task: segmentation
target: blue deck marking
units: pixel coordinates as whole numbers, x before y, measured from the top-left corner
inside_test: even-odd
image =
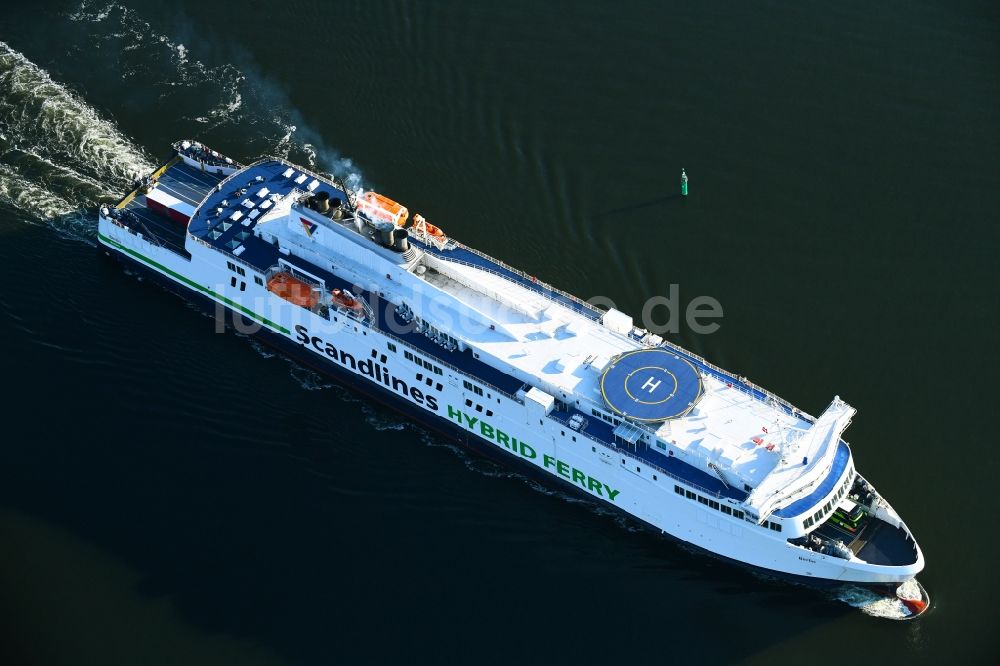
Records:
[[[250,209],[244,208],[241,202],[247,199],[254,202],[256,207],[265,200],[257,196],[261,188],[268,188],[268,195],[284,196],[296,189],[304,191],[311,177],[302,184],[295,183],[293,178],[285,178],[282,174],[289,167],[277,160],[265,160],[236,173],[221,187],[221,191],[210,191],[189,226],[189,232],[225,252],[230,252],[235,246],[230,243],[244,241],[236,236],[242,232],[251,232],[256,225],[256,221],[248,221],[246,225],[241,223],[249,219]],[[332,197],[345,198],[345,193],[322,182],[315,191],[326,191]],[[245,215],[239,222],[233,222],[230,218],[235,211],[239,211]],[[214,230],[222,233],[214,238],[208,234]],[[223,230],[224,222],[232,225],[227,229]],[[201,176],[200,172],[194,170],[194,177]],[[255,244],[251,241],[242,243],[247,246]],[[296,175],[303,173],[296,168]],[[220,215],[217,208],[224,208]],[[240,256],[244,260],[249,260],[244,256]]]
[[[691,363],[670,351],[663,349],[645,349],[626,353],[617,357],[601,376],[601,392],[608,406],[617,413],[635,420],[647,422],[657,422],[683,415],[691,409],[702,393],[701,375]]]

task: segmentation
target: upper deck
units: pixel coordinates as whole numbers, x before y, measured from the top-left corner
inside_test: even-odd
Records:
[[[239,169],[225,178],[174,160],[159,174],[157,189],[193,209],[186,242],[203,244],[264,274],[283,260],[322,280],[326,289],[347,288],[357,293],[356,283],[378,284],[378,290],[358,294],[383,313],[372,324],[437,359],[512,395],[522,386],[534,386],[554,396],[562,411],[594,418],[588,428],[609,444],[628,442],[645,459],[665,467],[682,465],[702,475],[702,487],[720,484],[742,500],[769,477],[772,485],[791,486],[801,474],[788,461],[802,443],[814,420],[778,398],[695,355],[632,326],[630,318],[615,312],[614,317],[459,242],[436,243],[410,235],[413,251],[397,257],[390,277],[376,259],[362,259],[367,255],[392,255],[363,233],[347,208],[344,219],[329,220],[308,209],[303,202],[313,194],[349,202],[350,195],[329,179],[273,157]],[[437,343],[416,328],[401,333],[398,306],[418,312],[420,325],[448,334],[462,343],[455,348]],[[328,229],[352,240],[355,264],[351,264],[343,244],[317,241]],[[814,492],[794,494],[795,504],[777,514],[793,515],[826,485],[824,480]],[[165,223],[144,209],[140,194],[127,205],[151,225]],[[834,467],[843,470],[845,449],[835,447]],[[620,437],[617,425],[628,421],[634,429]],[[480,327],[462,328],[472,312]],[[183,234],[174,234],[174,244],[183,245]],[[662,362],[646,363],[651,356],[662,357]]]
[[[314,174],[276,159],[265,159],[236,172],[220,182],[199,204],[188,228],[189,234],[196,239],[252,265],[263,272],[275,263],[277,255],[275,248],[254,234],[255,227],[266,216],[273,214],[275,205],[297,192],[325,192],[332,197],[346,199],[347,195],[331,183]]]

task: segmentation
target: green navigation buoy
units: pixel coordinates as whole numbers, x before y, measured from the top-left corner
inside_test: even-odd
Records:
[[[682,196],[688,196],[688,177],[684,169],[682,167],[681,182],[681,192]]]

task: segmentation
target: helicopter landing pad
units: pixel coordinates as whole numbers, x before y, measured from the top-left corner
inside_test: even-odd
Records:
[[[703,390],[700,372],[690,363],[667,349],[644,349],[622,354],[615,358],[601,376],[601,392],[608,407],[617,413],[637,421],[656,422],[678,417],[687,413],[701,396]]]

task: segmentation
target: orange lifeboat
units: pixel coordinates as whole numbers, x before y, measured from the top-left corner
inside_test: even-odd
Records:
[[[317,300],[312,287],[308,284],[284,272],[278,272],[268,280],[267,287],[269,291],[292,303],[311,310],[316,304]]]
[[[377,222],[382,221],[389,222],[400,227],[404,226],[408,218],[409,213],[406,207],[382,195],[372,191],[368,191],[362,194],[357,203],[358,210],[363,213],[371,220]]]
[[[419,214],[414,214],[414,228],[418,231],[425,231],[430,236],[439,240],[444,240],[447,238],[444,232],[438,227],[428,222]]]
[[[331,296],[334,303],[338,306],[359,311],[363,309],[361,303],[348,292],[340,289],[333,289],[331,292]]]

